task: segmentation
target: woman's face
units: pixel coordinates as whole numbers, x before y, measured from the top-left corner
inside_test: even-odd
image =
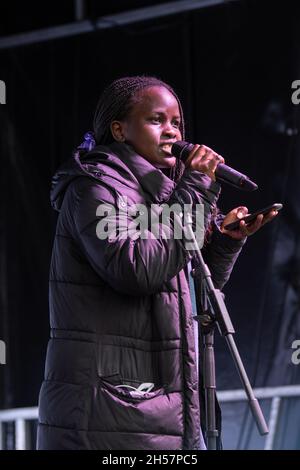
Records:
[[[138,93],[138,101],[133,107],[127,118],[121,123],[123,136],[126,142],[130,144],[135,150],[138,153],[158,168],[169,168],[175,166],[176,158],[171,155],[171,145],[178,140],[182,139],[181,133],[179,128],[180,124],[180,113],[178,104],[176,99],[170,91],[162,86],[154,86],[145,89]]]

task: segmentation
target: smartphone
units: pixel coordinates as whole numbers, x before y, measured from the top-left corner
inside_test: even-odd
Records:
[[[240,219],[236,220],[236,221],[226,225],[224,228],[228,230],[234,230],[238,228],[241,220],[244,220],[247,224],[253,221],[258,215],[262,214],[264,215],[268,213],[273,210],[274,210],[278,211],[282,209],[283,205],[280,203],[275,203],[271,205],[257,211]]]

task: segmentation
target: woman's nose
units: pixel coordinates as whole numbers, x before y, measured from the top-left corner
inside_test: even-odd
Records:
[[[171,123],[166,123],[163,130],[163,134],[168,136],[172,136],[176,137],[177,133],[175,128],[174,127]]]

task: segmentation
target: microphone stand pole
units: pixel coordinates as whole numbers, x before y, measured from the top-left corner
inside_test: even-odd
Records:
[[[203,371],[205,398],[206,420],[206,433],[208,450],[216,450],[219,432],[216,426],[216,409],[215,411],[216,393],[215,359],[214,348],[214,333],[215,325],[217,325],[220,333],[225,338],[246,393],[253,416],[260,434],[264,435],[269,432],[261,408],[255,396],[234,340],[233,335],[235,332],[228,312],[224,300],[224,295],[220,290],[215,288],[212,279],[210,271],[204,260],[194,233],[192,227],[191,220],[184,228],[189,228],[190,238],[195,243],[196,249],[192,262],[192,275],[194,279],[197,314],[197,316],[193,318],[199,321],[203,329],[201,333],[203,337]]]

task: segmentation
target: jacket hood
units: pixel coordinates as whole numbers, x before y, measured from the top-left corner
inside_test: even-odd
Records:
[[[59,212],[61,208],[66,191],[70,183],[76,178],[84,176],[97,179],[99,181],[100,174],[107,174],[129,185],[137,186],[141,185],[145,193],[150,195],[150,199],[154,202],[161,202],[168,199],[176,184],[161,172],[161,170],[156,168],[149,162],[141,156],[136,153],[133,148],[126,144],[114,142],[108,146],[96,146],[92,151],[80,156],[80,152],[75,152],[73,156],[59,168],[53,177],[51,186],[50,197],[52,207]],[[129,182],[128,171],[131,177]]]
[[[61,207],[66,190],[69,185],[75,178],[84,174],[84,169],[81,162],[78,153],[62,165],[59,168],[52,178],[50,194],[50,199],[52,207],[56,210],[59,211]]]
[[[70,183],[76,178],[84,176],[95,178],[97,178],[101,172],[100,167],[107,159],[111,160],[111,151],[109,147],[103,146],[97,146],[91,151],[80,156],[80,152],[75,152],[71,158],[60,166],[52,178],[50,196],[51,205],[55,210],[60,211],[66,191]]]

